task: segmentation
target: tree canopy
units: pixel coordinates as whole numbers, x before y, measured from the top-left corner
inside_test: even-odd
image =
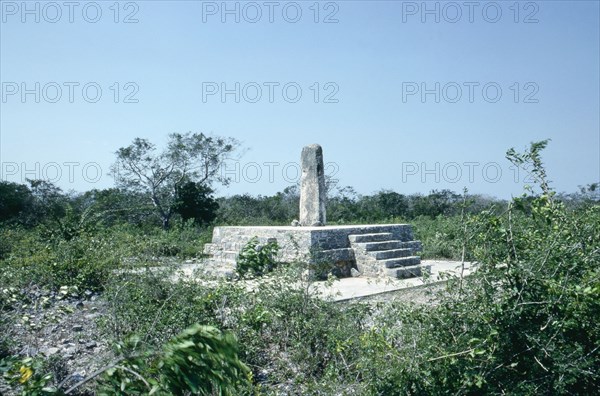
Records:
[[[167,146],[164,150],[159,151],[156,146],[147,139],[137,138],[128,146],[118,149],[116,153],[117,159],[112,168],[112,172],[119,187],[146,195],[154,206],[162,222],[163,228],[168,228],[170,220],[176,209],[179,191],[189,182],[208,187],[213,183],[218,182],[224,184],[228,184],[230,180],[219,172],[223,161],[229,156],[233,155],[240,145],[238,141],[232,138],[209,136],[202,133],[193,133],[189,132],[184,134],[176,133],[170,134]]]

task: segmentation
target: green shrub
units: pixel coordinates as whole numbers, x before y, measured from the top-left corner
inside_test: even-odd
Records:
[[[166,395],[183,394],[206,395],[238,395],[237,389],[246,385],[251,371],[239,360],[237,341],[231,333],[224,333],[213,327],[194,324],[159,348],[146,347],[137,337],[130,337],[127,342],[118,344],[117,348],[120,354],[113,362],[99,370],[92,376],[68,389],[60,389],[56,386],[50,386],[54,376],[51,372],[52,359],[29,358],[21,359],[9,358],[0,360],[0,371],[13,387],[21,390],[23,395],[60,395],[71,394],[87,382],[99,375],[98,395]]]
[[[279,247],[276,241],[270,241],[265,244],[259,244],[257,237],[253,237],[243,248],[238,257],[236,271],[241,276],[260,276],[273,270],[276,265],[276,258],[279,248]]]
[[[0,266],[3,270],[3,283],[20,287],[33,284],[43,287],[47,286],[55,290],[63,286],[75,286],[81,290],[101,290],[110,276],[111,271],[117,267],[122,257],[113,247],[110,239],[96,238],[89,235],[83,235],[67,240],[47,241],[39,232],[29,232],[16,241],[8,258],[0,262]]]
[[[519,211],[520,199],[515,200],[505,213],[484,212],[470,220],[473,256],[480,264],[478,270],[465,281],[454,279],[448,283],[448,288],[437,297],[438,304],[426,307],[413,307],[402,305],[389,305],[382,315],[375,317],[375,327],[364,336],[359,364],[363,369],[364,386],[370,394],[594,394],[600,387],[600,325],[596,319],[600,311],[600,275],[597,264],[600,260],[600,209],[598,205],[571,211],[554,199],[554,194],[548,186],[538,153],[546,144],[533,144],[528,154],[521,155],[509,151],[509,158],[517,157],[529,164],[542,190],[542,195],[525,197],[529,209],[525,212]]]
[[[174,283],[170,278],[174,271],[157,270],[142,270],[142,272],[126,273],[114,277],[104,294],[109,308],[109,314],[101,320],[101,329],[108,338],[116,342],[134,334],[143,334],[145,343],[155,346],[161,345],[191,325],[198,322],[210,325],[219,325],[217,308],[223,293],[220,287],[204,287],[195,282],[183,280]]]
[[[445,217],[439,216],[433,219],[429,217],[421,216],[411,221],[416,239],[421,241],[423,245],[422,257],[425,259],[441,259],[460,260],[462,251],[461,225],[461,220],[460,216]]]
[[[123,358],[106,370],[101,382],[99,395],[166,395],[183,394],[206,395],[237,395],[237,389],[247,381],[249,370],[239,359],[236,340],[231,334],[220,332],[217,328],[195,324],[186,329],[167,343],[159,350],[140,350],[139,339],[133,338],[129,343],[133,348]]]

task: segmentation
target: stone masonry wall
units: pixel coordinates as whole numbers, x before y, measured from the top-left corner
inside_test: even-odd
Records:
[[[237,255],[246,244],[254,237],[258,237],[260,243],[266,243],[270,240],[275,239],[280,248],[278,259],[283,262],[290,262],[296,260],[310,261],[314,257],[314,253],[319,253],[320,259],[328,258],[334,262],[339,261],[346,261],[354,259],[348,236],[354,234],[391,233],[396,241],[413,241],[412,226],[405,224],[392,224],[390,225],[364,225],[309,227],[293,227],[289,226],[275,227],[214,227],[212,243],[205,245],[205,253],[210,254],[213,259],[229,269],[234,269]]]

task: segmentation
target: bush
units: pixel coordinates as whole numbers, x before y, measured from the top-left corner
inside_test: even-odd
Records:
[[[600,325],[595,318],[600,312],[600,275],[597,265],[600,260],[600,207],[596,205],[573,211],[554,199],[554,194],[548,186],[538,152],[546,145],[542,143],[533,144],[528,153],[522,155],[509,151],[508,156],[530,164],[542,190],[542,195],[525,197],[529,210],[524,213],[515,208],[521,206],[521,199],[515,200],[504,214],[484,212],[470,220],[474,259],[481,263],[479,268],[467,281],[452,279],[433,307],[388,306],[383,316],[375,317],[375,327],[363,337],[363,353],[358,364],[364,368],[365,388],[373,394],[593,394],[600,386]]]
[[[132,338],[129,343],[133,348],[116,364],[106,370],[100,386],[100,394],[115,395],[144,395],[148,394],[165,395],[183,394],[204,395],[237,395],[236,389],[245,382],[249,369],[239,360],[236,340],[231,334],[223,333],[213,327],[196,324],[186,329],[163,346],[160,351],[146,350],[140,351],[139,339]]]
[[[101,290],[108,279],[112,270],[116,268],[121,261],[120,253],[114,250],[110,239],[96,238],[88,235],[84,235],[68,240],[60,240],[48,242],[39,232],[28,232],[13,243],[10,256],[0,262],[0,266],[3,270],[3,283],[19,287],[23,287],[32,284],[53,289],[57,289],[63,286],[75,286],[81,290]]]
[[[381,316],[376,317],[374,329],[363,337],[361,367],[368,369],[363,373],[369,393],[378,394],[591,394],[600,386],[600,359],[597,346],[600,340],[600,326],[595,318],[600,312],[600,275],[596,264],[600,259],[600,234],[596,231],[600,220],[600,208],[596,207],[577,213],[565,211],[563,207],[542,196],[533,201],[533,217],[515,217],[511,211],[503,216],[484,214],[477,218],[478,235],[476,259],[482,263],[479,269],[464,282],[459,279],[451,280],[446,290],[435,299],[440,302],[433,306],[389,305]]]
[[[210,325],[219,325],[217,307],[221,300],[223,293],[220,288],[213,288],[203,287],[192,281],[172,282],[171,277],[174,271],[147,271],[121,274],[113,279],[104,294],[109,307],[109,313],[101,322],[101,327],[108,338],[116,342],[134,334],[144,334],[144,343],[154,346],[161,345],[188,327],[198,322]]]
[[[238,256],[236,270],[241,277],[248,276],[260,276],[273,270],[276,265],[276,258],[279,248],[279,247],[276,241],[269,241],[265,244],[259,244],[257,237],[254,237],[246,244]]]
[[[237,342],[234,336],[229,333],[224,333],[213,327],[196,324],[185,330],[158,349],[146,347],[137,337],[130,337],[127,342],[118,344],[120,355],[111,363],[96,372],[84,381],[76,383],[69,390],[50,385],[54,377],[51,371],[52,359],[44,360],[38,358],[12,359],[0,359],[0,370],[9,383],[17,389],[21,388],[23,395],[60,395],[71,394],[87,382],[99,376],[98,395],[165,395],[182,394],[205,395],[238,395],[237,389],[246,384],[250,370],[239,360]]]
[[[434,219],[422,216],[414,219],[411,223],[414,229],[415,239],[420,240],[423,245],[423,250],[422,255],[424,259],[441,259],[460,260],[462,256],[462,226],[460,216],[444,217],[440,216]]]

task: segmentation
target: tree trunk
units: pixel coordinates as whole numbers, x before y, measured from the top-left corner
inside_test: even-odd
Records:
[[[168,230],[170,226],[170,216],[163,216],[162,219],[162,226],[163,230]]]
[[[170,225],[171,209],[167,212],[163,209],[162,205],[155,192],[153,191],[151,199],[153,204],[157,209],[159,213],[160,217],[162,221],[162,226],[163,230],[168,230]]]

